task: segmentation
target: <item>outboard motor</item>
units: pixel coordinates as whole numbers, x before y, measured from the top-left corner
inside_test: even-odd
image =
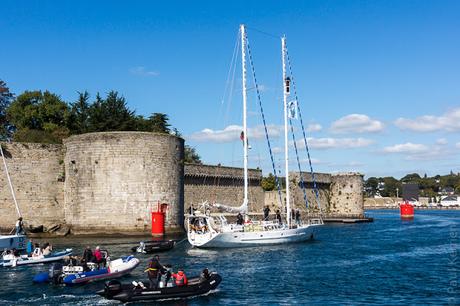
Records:
[[[55,263],[50,266],[48,274],[49,278],[49,280],[54,284],[59,284],[61,280],[62,274],[62,264],[58,263]]]
[[[116,295],[122,291],[122,283],[116,280],[112,280],[105,283],[104,292],[106,298],[111,298]]]

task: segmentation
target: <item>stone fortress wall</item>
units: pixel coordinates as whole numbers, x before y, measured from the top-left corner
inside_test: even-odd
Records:
[[[185,164],[185,204],[186,210],[192,205],[196,208],[205,201],[212,203],[217,203],[235,206],[240,206],[243,202],[244,192],[243,188],[244,182],[243,175],[243,169],[239,168],[220,166],[216,166],[192,164]],[[249,169],[248,174],[248,182],[249,188],[248,193],[250,209],[254,211],[261,210],[264,203],[264,192],[261,187],[262,171],[255,169]]]
[[[19,205],[27,225],[51,227],[57,224],[67,224],[75,234],[119,233],[144,234],[150,231],[151,218],[150,211],[155,208],[158,201],[169,204],[166,216],[166,228],[168,233],[182,231],[184,210],[192,204],[196,207],[205,200],[240,207],[243,197],[243,170],[239,168],[206,165],[184,164],[184,143],[182,139],[171,135],[137,132],[110,132],[85,134],[70,137],[61,145],[18,143],[2,143]],[[362,175],[354,173],[333,175],[315,173],[324,213],[331,215],[355,217],[363,215]],[[260,213],[264,205],[270,205],[273,211],[279,207],[278,195],[263,191],[260,185],[262,174],[261,170],[251,169],[249,173],[249,184],[250,212]],[[12,229],[17,216],[2,163],[0,163],[0,227],[3,231]],[[291,173],[291,202],[294,208],[305,209],[299,174]],[[309,202],[317,207],[310,174],[303,174]],[[309,212],[318,212],[313,207]]]
[[[183,226],[183,201],[184,197],[183,182],[183,163],[184,141],[180,138],[167,134],[132,132],[114,132],[110,133],[94,133],[72,136],[64,141],[66,174],[64,191],[65,195],[65,221],[72,226],[72,231],[77,234],[88,232],[149,232],[151,224],[151,211],[156,208],[158,202],[168,204],[165,226],[171,231],[180,232]]]
[[[63,149],[61,145],[42,144],[32,143],[6,143],[2,142],[1,145],[3,149],[19,208],[25,220],[38,220],[35,225],[42,224],[46,226],[51,226],[58,223],[62,223],[64,219],[64,178]],[[13,228],[18,217],[6,175],[5,174],[3,162],[0,159],[0,228],[9,231]]]

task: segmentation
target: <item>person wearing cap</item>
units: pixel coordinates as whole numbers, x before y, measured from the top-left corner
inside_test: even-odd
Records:
[[[178,268],[178,273],[173,273],[172,276],[175,280],[176,286],[183,286],[187,285],[187,278],[182,268],[180,268],[179,270]]]
[[[164,269],[162,265],[160,264],[158,255],[156,255],[150,260],[148,268],[143,272],[147,272],[150,283],[150,289],[156,289],[158,285],[159,279],[161,275],[160,272]]]

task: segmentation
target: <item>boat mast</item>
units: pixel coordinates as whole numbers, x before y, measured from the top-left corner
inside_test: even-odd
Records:
[[[288,165],[289,161],[288,142],[288,126],[287,103],[287,97],[289,94],[288,84],[289,80],[286,75],[286,69],[285,54],[286,56],[285,43],[286,38],[284,35],[281,39],[282,51],[282,58],[283,80],[283,94],[284,116],[284,125],[285,147],[285,174],[286,196],[286,221],[289,229],[291,222],[291,217],[290,200],[289,179],[289,169]]]
[[[243,203],[245,206],[245,211],[247,214],[248,207],[247,209],[248,199],[248,151],[247,128],[247,99],[246,76],[246,35],[244,23],[240,25],[241,39],[242,66],[242,84],[243,106],[243,144],[244,176],[244,198]]]
[[[22,216],[17,202],[14,190],[11,180],[6,162],[1,144],[0,146],[0,151],[2,158],[5,170],[5,171],[9,185],[15,205],[19,217],[21,217]]]

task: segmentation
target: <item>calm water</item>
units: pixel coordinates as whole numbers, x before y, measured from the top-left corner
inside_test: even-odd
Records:
[[[351,305],[374,304],[389,305],[406,304],[460,305],[460,295],[457,287],[460,270],[460,242],[460,211],[418,211],[414,221],[402,221],[396,211],[370,211],[369,215],[376,219],[373,223],[342,225],[327,225],[318,232],[314,242],[262,248],[217,250],[203,250],[191,248],[185,240],[170,252],[160,255],[161,262],[185,267],[189,275],[198,274],[204,266],[218,271],[224,279],[216,293],[181,301],[171,301],[161,304],[174,305],[268,305],[273,304],[292,305]],[[95,305],[118,304],[118,302],[107,301],[94,294],[104,283],[97,283],[71,288],[31,284],[33,275],[48,268],[44,265],[0,269],[0,305]],[[111,251],[113,257],[128,254],[133,238],[113,239],[97,239],[68,238],[51,240],[56,249],[71,246],[80,252],[86,244],[104,246]],[[122,279],[128,281],[144,279],[142,270],[147,265],[148,257],[141,255],[141,266],[133,274]]]

